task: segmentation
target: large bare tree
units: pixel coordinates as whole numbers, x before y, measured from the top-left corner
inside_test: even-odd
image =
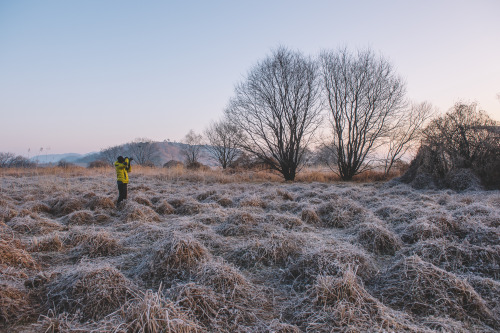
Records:
[[[392,124],[401,114],[405,101],[405,84],[402,78],[396,75],[395,71],[391,64],[382,57],[378,57],[370,50],[359,51],[354,54],[345,49],[341,49],[337,51],[324,51],[320,57],[322,68],[322,84],[326,102],[330,113],[333,130],[333,139],[334,149],[337,153],[337,161],[338,173],[343,180],[351,180],[353,176],[363,171],[368,167],[367,158],[368,154],[384,143],[382,138],[386,137],[392,128]]]
[[[281,173],[286,180],[294,180],[297,173],[302,165],[306,148],[321,120],[321,113],[318,104],[319,95],[317,66],[314,61],[295,51],[280,47],[269,56],[251,69],[244,81],[235,87],[235,95],[226,110],[226,117],[244,133],[246,139],[242,144],[243,148],[265,163],[271,168]]]
[[[241,153],[240,146],[244,137],[241,129],[227,121],[225,118],[221,120],[210,124],[205,131],[205,135],[208,144],[206,147],[209,152],[219,163],[223,169],[232,166]]]

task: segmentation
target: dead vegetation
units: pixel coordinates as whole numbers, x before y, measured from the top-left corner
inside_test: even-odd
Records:
[[[297,183],[277,183],[278,177],[266,171],[239,174],[208,171],[136,169],[131,178],[128,200],[116,208],[116,184],[110,169],[69,169],[53,170],[6,171],[0,175],[0,331],[15,332],[338,332],[495,332],[500,329],[500,201],[498,191],[418,189],[395,181],[374,184],[352,183],[319,183],[336,181],[319,172],[308,172]]]

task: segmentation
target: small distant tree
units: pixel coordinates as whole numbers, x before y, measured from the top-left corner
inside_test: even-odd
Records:
[[[145,138],[137,138],[128,144],[128,151],[131,156],[129,157],[133,157],[136,163],[143,166],[149,166],[154,165],[157,158],[158,149],[155,143],[151,139]]]
[[[125,155],[125,150],[124,146],[112,146],[105,148],[101,149],[100,153],[101,159],[105,161],[111,165],[116,161],[118,156],[123,155],[121,156]]]
[[[11,162],[15,157],[16,156],[12,153],[6,152],[8,153],[2,152],[0,154],[0,168],[6,168],[10,167]]]
[[[19,155],[16,156],[15,154],[11,153],[6,153],[0,152],[0,168],[31,168],[36,166],[36,163],[23,156]]]
[[[110,165],[107,161],[99,160],[94,160],[96,161],[92,161],[88,164],[88,168],[92,169],[93,168],[102,168],[109,167]]]
[[[58,162],[57,166],[65,169],[75,166],[74,164],[69,162],[64,159],[63,159]]]
[[[422,137],[422,129],[424,124],[432,115],[432,104],[424,102],[419,104],[413,104],[407,109],[401,115],[395,122],[391,131],[389,131],[387,139],[388,140],[386,148],[387,150],[386,157],[384,160],[384,166],[385,174],[387,175],[395,164],[403,156],[417,145]]]
[[[223,169],[225,169],[232,166],[236,160],[241,154],[241,145],[243,138],[243,133],[238,127],[225,120],[221,120],[213,123],[205,130],[205,135],[208,144],[206,147],[209,152],[219,163]]]
[[[185,146],[182,150],[182,155],[184,156],[186,167],[190,167],[199,164],[199,159],[201,155],[201,150],[203,146],[203,139],[202,135],[196,133],[191,129],[186,135],[183,140]]]
[[[334,144],[330,142],[325,142],[318,147],[314,153],[314,164],[327,166],[333,170],[337,165],[337,152]]]

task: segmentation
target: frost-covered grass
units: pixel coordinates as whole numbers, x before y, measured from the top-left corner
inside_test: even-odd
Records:
[[[294,183],[282,183],[276,175],[265,173],[226,174],[218,171],[192,172],[173,170],[140,169],[131,174],[128,200],[117,209],[114,205],[118,192],[112,169],[90,170],[76,168],[68,170],[9,171],[0,174],[0,330],[11,332],[287,332],[375,331],[440,332],[495,332],[500,330],[500,191],[485,191],[417,190],[396,181],[377,183],[341,183],[331,176],[312,171]]]

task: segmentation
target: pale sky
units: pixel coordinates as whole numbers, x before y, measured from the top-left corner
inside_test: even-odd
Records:
[[[456,101],[477,102],[493,119],[500,120],[500,10],[500,0],[411,0],[249,1],[181,1],[69,0],[50,1],[0,0],[0,152],[10,152],[33,156],[42,148],[50,147],[49,153],[86,153],[130,141],[140,136],[156,140],[180,140],[191,128],[200,133],[213,120],[220,118],[233,92],[234,85],[242,80],[249,69],[280,45],[315,57],[321,50],[345,46],[353,50],[368,47],[390,60],[399,74],[406,79],[408,97],[416,102],[428,101],[445,113]]]

